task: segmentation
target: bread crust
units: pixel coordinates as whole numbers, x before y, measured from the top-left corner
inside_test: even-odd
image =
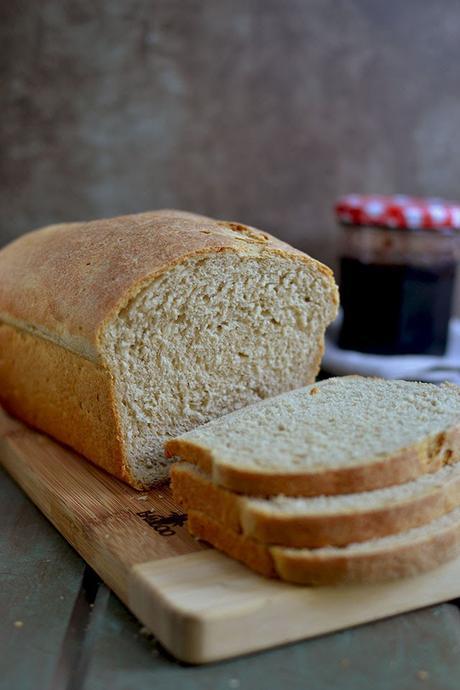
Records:
[[[46,432],[91,459],[96,464],[123,480],[135,485],[136,483],[124,461],[123,440],[114,395],[112,378],[105,368],[55,344],[9,325],[0,323],[0,402],[6,409],[32,426]]]
[[[346,494],[373,490],[407,482],[415,479],[423,474],[437,471],[446,464],[460,461],[460,424],[457,424],[440,433],[425,437],[421,441],[375,461],[354,466],[313,472],[303,471],[290,473],[273,471],[269,469],[259,470],[238,467],[223,463],[207,448],[194,441],[178,438],[169,440],[166,445],[166,455],[170,457],[177,456],[196,465],[212,476],[212,481],[216,484],[235,492],[264,497],[282,494],[288,496],[305,496]]]
[[[241,516],[243,509],[244,498],[227,490],[216,486],[209,479],[202,475],[194,474],[188,471],[186,463],[175,463],[170,469],[170,486],[174,500],[186,511],[193,508],[206,514],[211,514],[220,522],[236,532],[242,532]]]
[[[230,556],[244,563],[255,571],[267,576],[276,576],[291,583],[307,585],[331,585],[351,583],[371,583],[411,576],[430,570],[459,555],[460,551],[460,527],[457,522],[441,529],[436,534],[415,540],[410,544],[396,544],[373,553],[357,552],[345,555],[340,553],[316,554],[314,550],[302,549],[289,549],[277,546],[268,547],[244,535],[239,534],[199,511],[189,511],[188,528],[192,535],[209,543]]]
[[[23,236],[0,251],[0,402],[15,415],[72,447],[100,466],[136,488],[145,488],[131,475],[126,456],[112,377],[103,360],[101,342],[104,327],[151,281],[191,257],[226,251],[249,257],[279,256],[307,264],[331,289],[330,320],[336,315],[338,295],[331,270],[310,257],[265,233],[237,223],[218,221],[191,213],[163,210],[83,223],[72,223],[50,226]]]
[[[195,472],[186,463],[177,463],[171,469],[171,486],[174,498],[186,510],[192,508],[214,517],[219,523],[260,542],[298,548],[306,547],[317,548],[324,546],[342,546],[402,532],[427,523],[449,512],[460,505],[460,472],[442,485],[433,487],[426,494],[413,498],[408,497],[399,503],[381,507],[330,514],[329,513],[284,515],[258,509],[252,505],[250,500],[213,484],[209,478]]]
[[[233,558],[244,563],[253,570],[267,577],[277,577],[277,573],[272,555],[267,547],[246,537],[223,525],[216,520],[212,520],[202,512],[195,510],[190,510],[187,523],[189,532],[194,536],[207,542],[216,548],[224,552]]]

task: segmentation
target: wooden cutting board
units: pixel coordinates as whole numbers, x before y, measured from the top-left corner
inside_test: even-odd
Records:
[[[447,600],[460,597],[460,558],[430,573],[392,583],[364,586],[308,588],[262,578],[238,563],[194,540],[187,532],[185,525],[186,517],[174,503],[167,485],[145,493],[136,492],[87,462],[75,453],[10,417],[0,407],[0,460],[11,475],[60,532],[172,654],[187,662],[204,663],[309,637]]]

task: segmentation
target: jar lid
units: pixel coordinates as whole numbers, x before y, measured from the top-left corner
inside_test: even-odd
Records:
[[[338,199],[335,205],[336,216],[341,223],[346,225],[379,227],[392,229],[431,230],[450,232],[454,230],[460,230],[460,202],[451,202],[436,198],[420,198],[401,195],[393,195],[389,196],[349,194]]]

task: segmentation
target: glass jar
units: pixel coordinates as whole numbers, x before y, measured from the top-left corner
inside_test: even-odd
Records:
[[[451,314],[455,282],[458,247],[457,224],[460,229],[460,205],[445,202],[404,197],[383,197],[350,195],[338,201],[336,208],[338,218],[343,227],[340,256],[340,289],[343,317],[337,344],[343,349],[383,355],[419,354],[430,355],[443,355],[446,351],[449,321]]]

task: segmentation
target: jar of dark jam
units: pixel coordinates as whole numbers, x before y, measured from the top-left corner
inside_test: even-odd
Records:
[[[337,218],[343,227],[340,266],[340,288],[343,319],[339,333],[338,345],[343,349],[383,355],[419,354],[428,355],[443,355],[446,350],[449,321],[452,307],[460,231],[460,204],[430,199],[422,199],[403,196],[367,196],[352,194],[339,199],[335,207]]]

